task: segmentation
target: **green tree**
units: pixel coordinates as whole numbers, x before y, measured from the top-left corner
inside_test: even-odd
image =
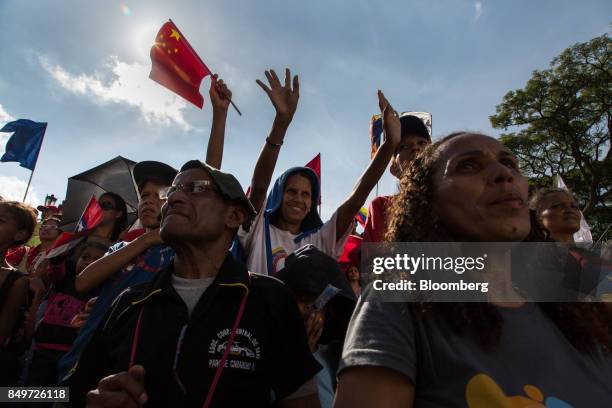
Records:
[[[612,125],[612,40],[608,33],[584,43],[578,43],[568,48],[552,61],[549,69],[534,72],[524,88],[508,92],[496,109],[496,114],[489,118],[494,128],[513,131],[501,134],[501,140],[519,159],[522,169],[530,178],[533,186],[551,186],[553,174],[561,174],[568,186],[576,196],[585,216],[596,232],[602,233],[607,224],[612,221],[612,142],[610,129]]]

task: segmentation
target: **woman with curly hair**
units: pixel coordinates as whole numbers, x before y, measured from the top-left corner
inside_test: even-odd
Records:
[[[601,303],[574,304],[513,302],[447,303],[390,303],[370,301],[373,291],[369,288],[364,291],[351,320],[340,367],[336,407],[454,407],[483,408],[508,407],[608,407],[612,405],[612,362],[610,351],[612,340],[612,318]],[[533,228],[527,203],[528,185],[518,166],[516,158],[496,139],[484,135],[461,132],[452,134],[428,147],[402,176],[400,192],[393,203],[386,237],[389,242],[514,242],[538,240],[537,228]]]

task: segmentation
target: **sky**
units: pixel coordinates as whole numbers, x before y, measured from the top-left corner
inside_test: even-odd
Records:
[[[612,13],[611,1],[518,0],[514,1],[425,0],[347,1],[228,0],[218,1],[128,1],[98,0],[50,1],[0,0],[0,124],[22,117],[49,123],[27,201],[38,205],[49,192],[64,199],[68,178],[120,155],[135,161],[158,160],[176,167],[193,158],[204,159],[212,115],[208,94],[209,79],[200,86],[206,101],[202,111],[149,79],[150,48],[161,25],[171,17],[210,69],[226,81],[243,116],[229,110],[222,170],[232,172],[247,189],[256,160],[274,119],[274,108],[256,82],[270,67],[281,73],[287,67],[300,76],[300,102],[281,151],[274,178],[291,166],[303,165],[320,152],[322,157],[322,214],[328,218],[349,194],[370,160],[369,119],[378,110],[376,90],[381,88],[397,111],[425,111],[433,113],[433,140],[457,130],[469,130],[497,136],[502,132],[492,128],[488,119],[508,91],[524,87],[533,70],[546,69],[553,58],[569,46],[609,32]],[[0,196],[22,200],[30,172],[15,163],[0,163]],[[393,194],[398,187],[388,170],[378,185],[378,194]],[[0,154],[10,134],[0,133]]]

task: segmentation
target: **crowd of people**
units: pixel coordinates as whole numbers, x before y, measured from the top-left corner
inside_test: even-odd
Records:
[[[338,263],[349,237],[355,234],[355,216],[389,165],[399,184],[398,194],[372,199],[362,238],[364,242],[508,242],[557,242],[572,245],[572,234],[580,228],[580,212],[572,193],[559,189],[538,190],[529,200],[529,186],[513,154],[494,137],[461,131],[434,141],[419,117],[398,115],[380,90],[377,95],[384,128],[384,140],[350,194],[325,223],[317,210],[321,185],[315,172],[306,166],[287,169],[270,187],[275,166],[299,101],[299,80],[287,69],[282,82],[273,69],[265,72],[267,83],[257,80],[277,113],[259,155],[248,191],[222,166],[225,126],[231,93],[224,81],[213,75],[209,92],[214,114],[205,162],[191,159],[177,170],[162,162],[144,161],[134,166],[133,177],[139,195],[137,228],[127,224],[127,205],[120,195],[108,191],[97,198],[104,217],[79,246],[57,256],[46,256],[60,233],[61,213],[46,213],[39,221],[33,207],[15,201],[0,202],[0,386],[70,387],[70,401],[55,406],[122,407],[216,407],[261,406],[296,407],[608,407],[612,405],[612,309],[604,302],[545,303],[492,301],[475,303],[371,302],[372,286],[361,285],[359,256],[348,256],[353,262]],[[41,244],[24,248],[36,230]]]

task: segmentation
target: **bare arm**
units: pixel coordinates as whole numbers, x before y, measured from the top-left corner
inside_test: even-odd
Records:
[[[383,121],[383,127],[385,134],[385,139],[378,150],[374,158],[370,163],[365,171],[358,180],[351,194],[337,210],[336,229],[336,240],[343,236],[352,223],[355,215],[364,204],[369,194],[384,173],[386,168],[394,153],[397,146],[401,139],[401,124],[397,115],[381,91],[378,91],[379,105],[382,113]]]
[[[299,83],[298,76],[293,77],[292,86],[291,85],[291,74],[289,69],[286,69],[284,86],[282,86],[274,70],[266,71],[265,74],[268,80],[270,87],[266,86],[262,81],[257,80],[258,85],[266,92],[276,110],[276,114],[271,131],[267,139],[270,143],[266,142],[260,154],[254,170],[251,186],[251,194],[250,199],[257,212],[260,211],[266,196],[267,190],[270,184],[271,180],[280,150],[280,146],[272,146],[282,144],[284,137],[296,110],[299,97]]]
[[[95,288],[101,284],[122,268],[126,266],[136,257],[151,247],[162,243],[158,229],[147,232],[125,246],[114,252],[99,259],[88,266],[76,277],[75,284],[75,288],[79,293],[87,292]]]
[[[13,327],[19,315],[20,309],[26,302],[27,298],[29,283],[27,278],[23,277],[16,280],[8,293],[4,306],[0,311],[0,345],[3,345],[8,337],[10,337],[13,330]]]
[[[206,163],[218,169],[221,168],[224,144],[225,130],[228,108],[232,94],[222,79],[218,79],[218,75],[216,74],[211,77],[211,83],[209,93],[213,109],[213,113],[211,131],[206,154]]]
[[[334,408],[374,408],[378,407],[385,408],[412,408],[414,404],[414,386],[408,378],[388,368],[367,366],[348,368],[340,375],[334,403]]]
[[[24,330],[26,339],[28,340],[32,338],[34,334],[36,325],[37,313],[40,305],[44,299],[47,292],[47,289],[43,280],[38,277],[30,275],[28,276],[29,286],[29,291],[34,294],[24,324]]]

